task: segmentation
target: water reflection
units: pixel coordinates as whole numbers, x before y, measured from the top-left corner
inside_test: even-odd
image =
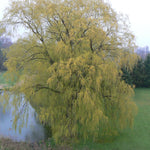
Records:
[[[44,128],[43,127],[37,120],[35,116],[35,112],[33,108],[29,105],[28,104],[29,110],[29,114],[28,118],[27,127],[26,124],[22,126],[21,133],[19,133],[19,121],[18,124],[17,129],[12,128],[13,122],[13,117],[12,113],[14,109],[12,105],[10,106],[12,107],[8,106],[8,110],[7,108],[4,114],[3,112],[3,108],[4,107],[0,106],[0,137],[7,137],[12,139],[16,141],[26,141],[33,142],[37,141],[42,140],[45,138],[44,132]]]

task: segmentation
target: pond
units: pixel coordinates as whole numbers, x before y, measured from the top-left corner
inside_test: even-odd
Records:
[[[29,115],[27,121],[28,119],[27,124],[25,123],[21,129],[21,132],[19,132],[19,125],[21,122],[20,123],[18,122],[16,130],[13,127],[13,118],[14,118],[13,114],[14,106],[12,105],[7,107],[7,109],[6,109],[4,114],[3,109],[2,104],[0,107],[0,137],[9,138],[15,141],[19,141],[34,142],[38,141],[43,140],[45,139],[44,128],[39,122],[36,117],[35,112],[35,110],[30,106],[32,105],[28,104]],[[11,99],[10,100],[11,102]]]

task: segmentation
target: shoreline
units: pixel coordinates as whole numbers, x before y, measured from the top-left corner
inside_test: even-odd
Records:
[[[32,143],[28,142],[14,141],[12,139],[0,137],[0,149],[4,150],[6,149],[11,150],[15,150],[13,149],[18,150],[42,150],[40,149],[45,150],[52,150],[52,149],[45,141],[37,142],[32,142],[34,143],[30,142]]]

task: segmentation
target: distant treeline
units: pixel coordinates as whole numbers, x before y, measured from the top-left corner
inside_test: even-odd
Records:
[[[133,71],[132,72],[128,69],[124,67],[123,69],[122,67],[123,76],[122,74],[122,78],[126,81],[125,82],[133,86],[134,84],[136,88],[137,87],[145,87],[149,88],[150,86],[150,54],[147,54],[146,58],[145,59],[139,58],[138,62],[137,63],[134,67]]]
[[[3,49],[7,48],[12,45],[12,42],[10,38],[4,37],[0,37],[0,71],[6,71],[7,70],[5,66],[4,67],[4,63],[6,60],[6,56],[3,50]]]

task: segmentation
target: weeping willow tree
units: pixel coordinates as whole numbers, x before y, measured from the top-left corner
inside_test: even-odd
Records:
[[[123,81],[121,79],[122,72],[121,71],[122,66],[126,66],[130,70],[136,61],[136,56],[134,53],[135,45],[134,36],[130,30],[128,23],[127,17],[116,13],[112,8],[110,4],[101,0],[56,0],[33,0],[15,1],[13,0],[10,5],[6,10],[3,21],[1,22],[3,27],[6,26],[7,30],[11,27],[16,31],[20,26],[24,28],[26,32],[16,43],[12,45],[7,54],[8,61],[5,64],[8,69],[8,73],[12,80],[16,79],[16,83],[11,90],[16,95],[13,101],[17,112],[17,104],[20,103],[19,94],[22,93],[25,97],[26,101],[30,103],[37,113],[41,122],[52,128],[52,135],[57,142],[62,142],[82,138],[86,140],[90,138],[96,140],[104,136],[109,136],[116,135],[122,130],[128,127],[132,127],[137,108],[135,104],[132,100],[133,93],[133,89]]]

